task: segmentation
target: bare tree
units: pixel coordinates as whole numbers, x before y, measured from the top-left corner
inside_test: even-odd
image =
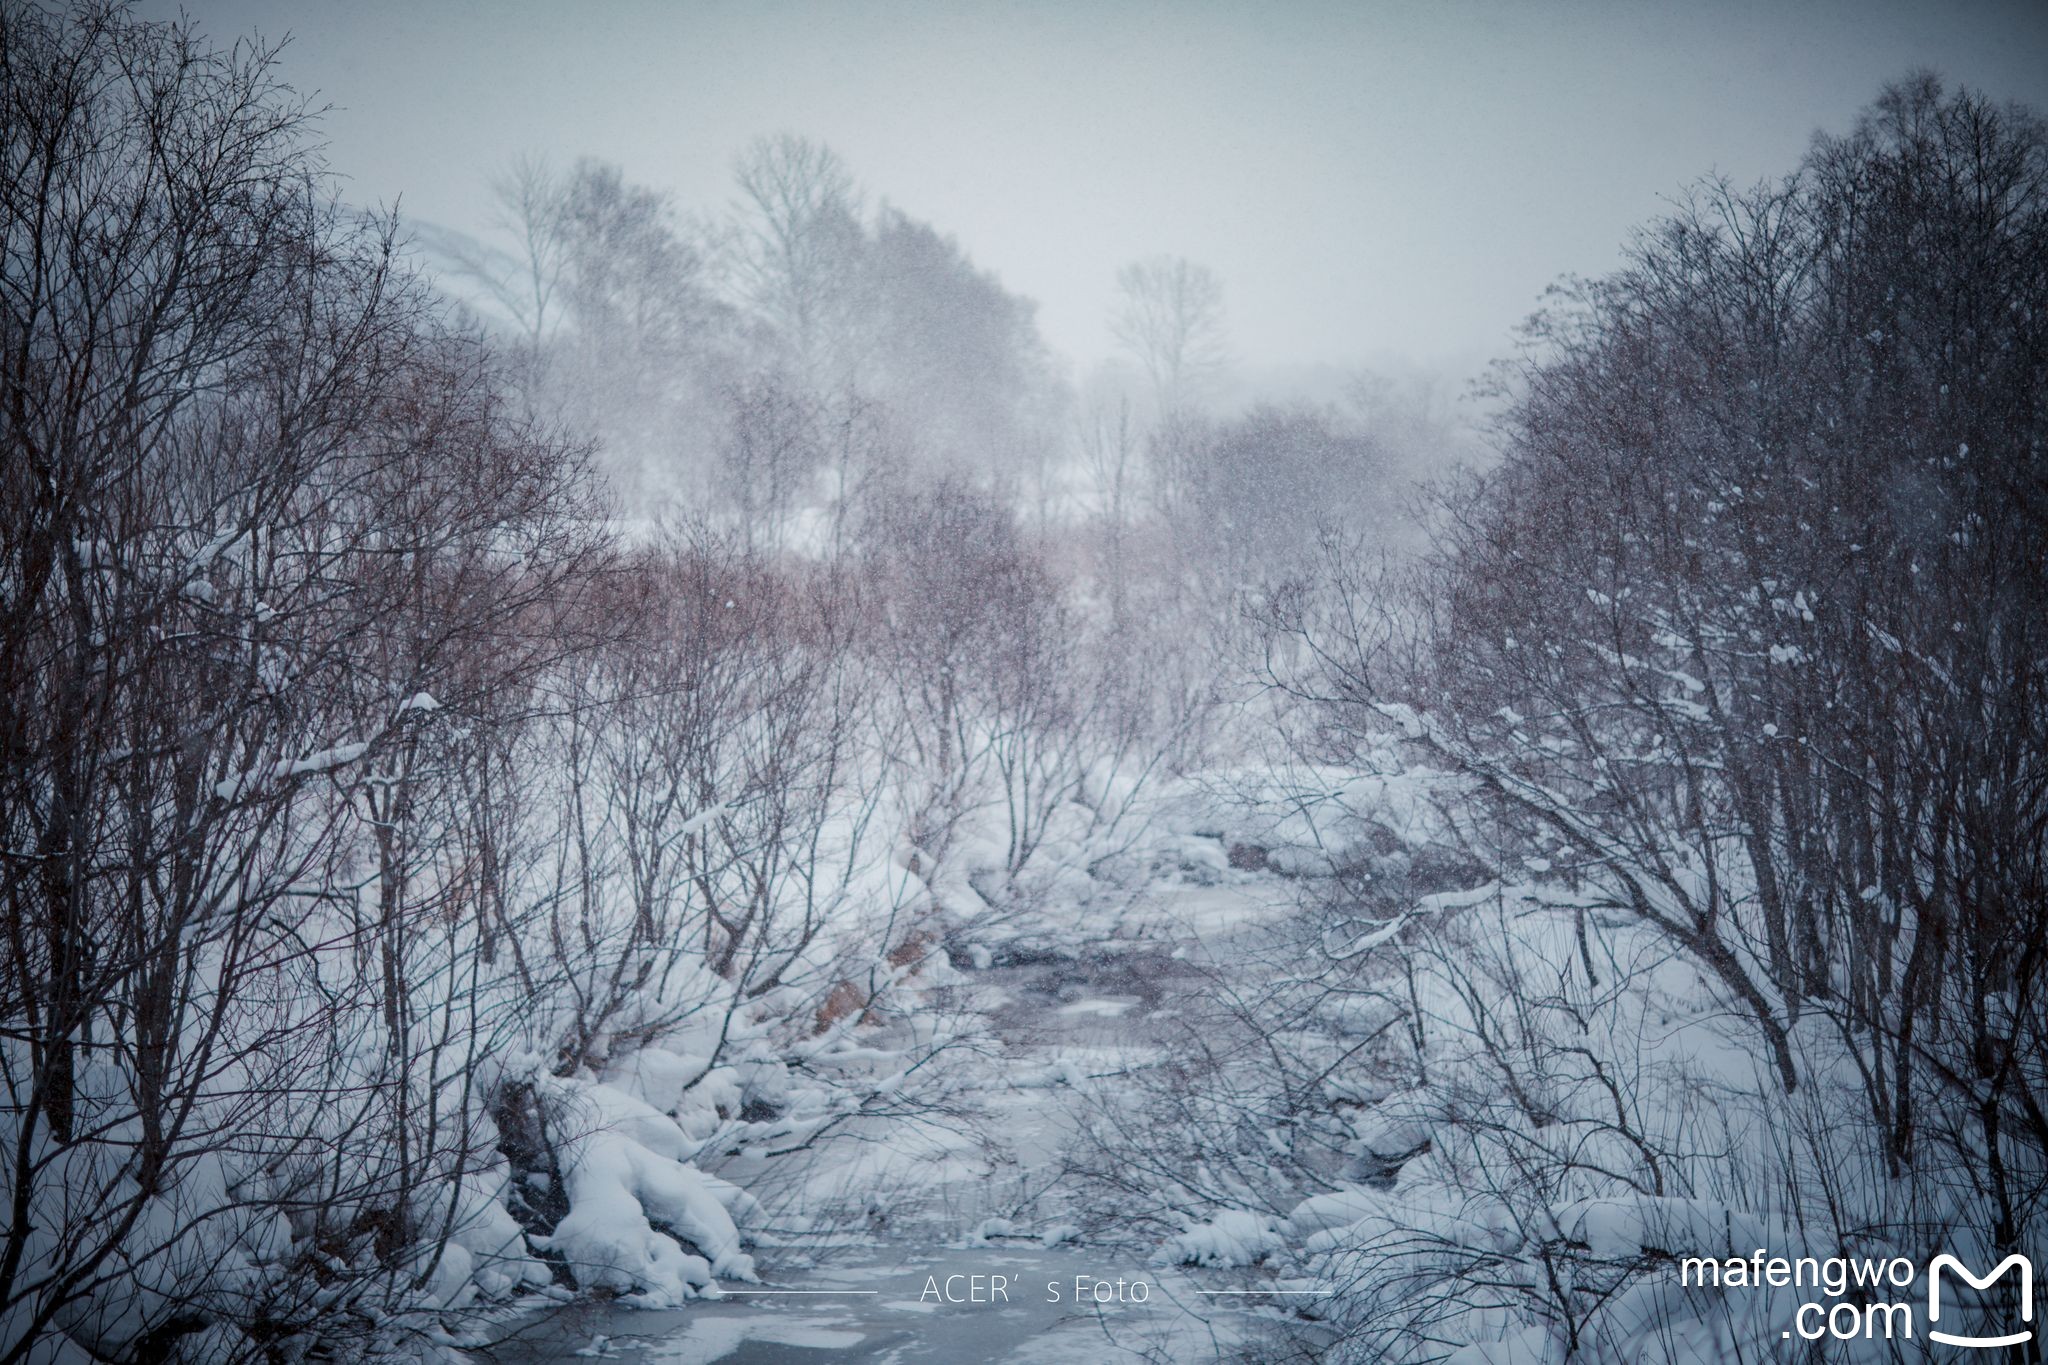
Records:
[[[145,24],[118,10],[8,8],[0,19],[6,110],[1,325],[7,560],[0,879],[8,929],[0,953],[0,1107],[10,1212],[0,1252],[1,1360],[27,1359],[63,1334],[103,1355],[159,1355],[201,1333],[213,1358],[255,1354],[254,1336],[365,1344],[428,1329],[429,1289],[491,1157],[463,1064],[477,1044],[459,934],[443,933],[453,847],[420,826],[447,768],[430,762],[439,692],[480,728],[500,719],[483,706],[568,636],[531,630],[601,546],[578,447],[509,420],[488,357],[438,324],[431,302],[393,268],[393,228],[336,209],[307,149],[304,105],[274,79],[271,47],[204,48],[186,25]]]
[[[565,179],[543,157],[523,154],[490,178],[489,188],[493,203],[492,225],[510,245],[503,248],[453,232],[433,232],[430,238],[449,260],[459,277],[478,287],[515,324],[528,362],[536,365],[562,316],[561,296],[571,248]]]
[[[725,388],[726,429],[718,451],[716,486],[737,516],[739,532],[749,544],[770,551],[781,549],[792,514],[804,505],[808,485],[815,482],[828,457],[825,413],[814,399],[769,373],[733,382]]]
[[[1777,1144],[1718,1185],[1693,1168],[1685,1195],[1734,1218],[1788,1205],[1847,1243],[1879,1230],[1929,1257],[1965,1228],[1999,1253],[2032,1245],[2043,1212],[2042,925],[2039,644],[2044,526],[2038,506],[2043,339],[2033,297],[2048,253],[2048,137],[2035,117],[1917,78],[1888,90],[1849,137],[1819,139],[1798,175],[1744,193],[1713,181],[1641,237],[1624,272],[1560,289],[1508,378],[1500,467],[1445,490],[1439,558],[1405,581],[1338,563],[1300,597],[1274,596],[1273,622],[1310,667],[1274,680],[1313,700],[1318,743],[1368,753],[1394,734],[1480,798],[1456,823],[1502,883],[1539,877],[1579,917],[1575,970],[1604,983],[1599,943],[1649,940],[1687,965],[1744,1024],[1763,1071],[1757,1109]],[[1533,1236],[1521,1264],[1550,1277],[1546,1313],[1575,1349],[1607,1327],[1569,1302],[1583,1292],[1604,1304],[1674,1244],[1650,1232],[1598,1241],[1630,1250],[1620,1258]],[[1645,1136],[1647,1075],[1618,1075],[1626,1047],[1601,1062],[1627,1159],[1603,1164],[1600,1187],[1634,1211],[1666,1196],[1686,1143]],[[1469,1028],[1501,1014],[1518,1028],[1559,999],[1510,975],[1464,993]],[[1508,1143],[1487,1159],[1526,1193],[1559,1179],[1558,1157]],[[1513,1067],[1526,1080],[1571,1058],[1548,1031]],[[1519,1124],[1553,1126],[1557,1107],[1532,1098]]]
[[[1160,256],[1127,264],[1117,272],[1117,300],[1110,322],[1113,336],[1147,373],[1162,424],[1185,416],[1227,364],[1222,283],[1208,267],[1177,257]]]
[[[1098,392],[1090,396],[1078,419],[1078,434],[1082,455],[1100,503],[1096,510],[1103,528],[1103,572],[1113,623],[1121,627],[1127,619],[1131,569],[1129,561],[1134,497],[1141,445],[1127,392]]]
[[[796,372],[816,392],[830,392],[857,378],[859,363],[854,337],[860,326],[861,261],[865,243],[860,196],[841,157],[824,145],[790,133],[757,140],[735,163],[743,227],[742,274],[747,297]]]

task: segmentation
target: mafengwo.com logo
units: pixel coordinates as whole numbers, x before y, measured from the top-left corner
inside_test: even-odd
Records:
[[[1818,1295],[1800,1304],[1784,1337],[1807,1340],[1922,1340],[1965,1349],[2005,1348],[2030,1342],[2034,1336],[2034,1272],[2030,1258],[2014,1252],[1981,1275],[1955,1255],[1939,1254],[1921,1271],[1910,1258],[1784,1258],[1759,1249],[1750,1258],[1684,1258],[1680,1264],[1681,1283],[1689,1287],[1729,1289],[1813,1289]]]

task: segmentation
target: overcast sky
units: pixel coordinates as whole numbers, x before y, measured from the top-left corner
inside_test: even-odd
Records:
[[[1884,82],[1919,64],[1991,94],[2048,108],[2048,3],[1773,0],[1683,3],[947,3],[482,3],[477,0],[184,0],[210,36],[291,33],[286,76],[336,105],[325,121],[331,162],[360,202],[402,200],[407,215],[474,231],[486,222],[485,180],[514,153],[598,154],[697,209],[726,203],[732,157],[754,135],[789,129],[837,147],[869,190],[956,236],[979,263],[1040,304],[1041,327],[1055,348],[1083,366],[1111,349],[1105,318],[1118,265],[1160,251],[1203,261],[1224,278],[1234,352],[1250,366],[1383,363],[1391,356],[1462,371],[1501,349],[1549,279],[1612,266],[1622,238],[1688,179],[1716,169],[1744,181],[1790,169],[1817,128],[1844,129]]]

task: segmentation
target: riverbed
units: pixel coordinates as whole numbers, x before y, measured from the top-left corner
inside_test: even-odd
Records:
[[[1166,1359],[1189,1363],[1220,1358],[1242,1324],[1243,1298],[1219,1297],[1217,1277],[1149,1264],[1143,1250],[1076,1245],[1060,1230],[990,1231],[969,1190],[943,1200],[963,1216],[948,1230],[925,1225],[883,1231],[864,1244],[779,1259],[773,1247],[756,1252],[761,1284],[728,1284],[720,1294],[671,1311],[593,1300],[531,1311],[503,1324],[479,1356],[497,1365],[616,1360],[652,1365],[809,1365],[828,1360],[874,1361],[884,1365],[1070,1365]],[[993,964],[971,975],[992,1030],[1018,1064],[1089,1058],[1102,1067],[1137,1065],[1160,1045],[1181,998],[1201,985],[1203,960],[1229,937],[1230,925],[1272,913],[1270,887],[1205,888],[1193,897],[1204,932]],[[1055,1159],[1066,1088],[1043,1086],[1004,1095],[994,1127],[1008,1155],[1026,1173]]]

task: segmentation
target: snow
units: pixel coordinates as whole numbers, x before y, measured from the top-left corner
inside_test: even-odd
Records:
[[[709,806],[681,823],[676,829],[674,837],[685,838],[698,833],[711,826],[714,822],[738,809],[737,805],[732,803],[723,803]]]
[[[1062,1006],[1058,1012],[1063,1015],[1078,1015],[1115,1018],[1127,1013],[1136,1003],[1132,1000],[1086,999]]]
[[[866,1339],[863,1333],[820,1323],[795,1322],[772,1319],[753,1321],[722,1317],[706,1317],[692,1323],[680,1337],[666,1340],[640,1357],[651,1365],[707,1365],[731,1355],[751,1341],[806,1350],[844,1352],[856,1348]]]
[[[291,778],[329,772],[357,761],[368,751],[368,743],[348,743],[312,752],[301,757],[249,768],[239,775],[216,784],[214,790],[217,797],[225,802],[233,802],[252,795],[269,783],[281,782]]]
[[[716,1276],[754,1279],[752,1259],[738,1252],[739,1236],[723,1206],[714,1198],[695,1169],[660,1157],[626,1138],[586,1139],[565,1176],[571,1210],[552,1234],[535,1240],[538,1247],[564,1257],[581,1286],[635,1294],[654,1307],[679,1303],[705,1290]],[[684,1251],[676,1236],[654,1229],[657,1220],[690,1244],[711,1251],[712,1259]]]
[[[1237,1267],[1253,1265],[1286,1244],[1280,1226],[1267,1216],[1243,1210],[1226,1210],[1205,1223],[1193,1227],[1169,1239],[1154,1257],[1155,1263]]]
[[[1657,1251],[1671,1257],[1745,1258],[1760,1246],[1785,1256],[1805,1255],[1804,1240],[1786,1226],[1770,1224],[1748,1213],[1711,1201],[1635,1195],[1625,1198],[1590,1198],[1564,1206],[1554,1215],[1560,1234],[1568,1240],[1587,1244],[1597,1257],[1626,1258]]]

